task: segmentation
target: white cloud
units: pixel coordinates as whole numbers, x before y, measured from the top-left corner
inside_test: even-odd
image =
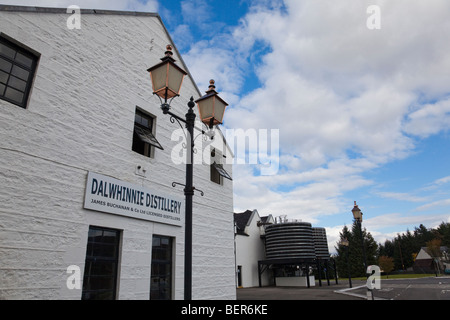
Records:
[[[408,121],[405,126],[405,132],[419,136],[426,137],[444,130],[447,131],[450,129],[450,99],[442,100],[435,103],[423,105],[417,110],[408,115]]]
[[[424,211],[431,210],[437,207],[443,207],[450,206],[450,199],[441,199],[443,200],[438,200],[418,207],[414,210],[417,211]],[[450,216],[450,213],[449,214]]]
[[[436,180],[434,183],[434,184],[439,185],[445,184],[450,182],[450,176],[447,176]]]
[[[226,121],[229,126],[240,128],[280,128],[280,142],[282,153],[280,163],[284,170],[274,177],[252,177],[252,172],[248,171],[241,181],[254,186],[255,195],[250,187],[242,198],[236,191],[235,203],[239,205],[257,203],[259,208],[267,208],[275,211],[283,207],[283,203],[295,204],[296,211],[309,216],[312,221],[319,215],[339,212],[339,204],[344,192],[372,183],[363,177],[365,172],[394,160],[405,158],[413,152],[415,144],[414,136],[428,136],[450,128],[448,100],[440,100],[449,93],[450,73],[450,33],[450,22],[445,12],[450,12],[450,2],[443,0],[435,0],[430,3],[419,1],[308,1],[286,0],[286,8],[276,9],[260,6],[251,10],[233,34],[237,46],[230,47],[237,52],[250,55],[261,43],[271,48],[256,66],[256,71],[262,84],[260,88],[243,97],[236,106],[227,112]],[[368,4],[380,4],[382,16],[382,29],[373,31],[366,28],[367,9]],[[416,202],[428,199],[400,193],[381,192],[381,196]],[[422,105],[423,99],[438,100],[434,103]],[[236,74],[243,72],[230,63]],[[350,187],[347,181],[357,181]],[[290,185],[285,192],[278,190]]]
[[[415,202],[423,202],[428,200],[428,198],[426,197],[422,197],[413,195],[408,193],[390,192],[377,192],[376,194],[380,196],[380,197],[393,199],[402,201]]]

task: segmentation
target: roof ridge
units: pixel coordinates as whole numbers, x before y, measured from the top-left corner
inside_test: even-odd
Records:
[[[0,11],[22,12],[39,13],[67,13],[68,8],[54,7],[25,6],[15,5],[8,5],[0,4]],[[80,7],[82,14],[101,14],[120,15],[143,16],[155,16],[159,17],[159,14],[155,12],[127,11],[123,10],[117,10],[95,9],[84,9]]]

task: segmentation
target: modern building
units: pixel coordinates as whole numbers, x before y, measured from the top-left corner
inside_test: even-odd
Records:
[[[188,72],[178,97],[172,101],[171,112],[184,117],[190,97],[198,99],[207,88],[198,89],[184,62],[158,14],[96,10],[75,11],[64,9],[0,5],[0,299],[184,299],[184,263],[185,209],[183,187],[186,175],[183,135],[177,123],[161,112],[159,99],[153,95],[148,68],[160,62],[168,44],[172,45],[175,62]],[[232,176],[232,166],[221,160],[232,155],[219,129],[213,142],[196,139],[197,155],[211,154],[222,167],[204,163],[194,164],[193,242],[192,299],[236,299],[232,181],[223,177],[225,171]]]
[[[321,286],[321,279],[325,275],[329,284],[329,274],[325,271],[329,268],[336,270],[334,263],[330,264],[330,256],[325,228],[314,227],[309,223],[296,220],[289,221],[285,215],[273,218],[273,216],[260,217],[257,210],[248,210],[244,212],[234,214],[236,230],[236,269],[238,287],[250,287],[274,285],[281,286],[305,286],[309,287],[315,285],[315,277],[313,272],[317,275]]]

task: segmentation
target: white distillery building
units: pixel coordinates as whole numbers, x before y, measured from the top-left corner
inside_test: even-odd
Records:
[[[169,43],[173,46],[173,57],[178,65],[188,71],[159,16],[153,13],[81,10],[80,29],[69,26],[67,9],[24,7],[0,5],[0,299],[184,299],[184,218],[185,208],[183,187],[172,183],[186,183],[186,165],[173,160],[183,154],[182,141],[173,138],[173,132],[181,128],[161,112],[159,98],[153,95],[148,68],[160,62]],[[205,193],[195,192],[193,207],[193,299],[236,299],[232,181],[223,177],[224,171],[212,165],[194,164],[194,186]],[[188,72],[179,96],[173,100],[171,112],[184,117],[190,97],[197,99],[203,95]],[[214,146],[200,138],[196,140],[198,152],[214,153],[216,159],[232,156],[219,130],[213,143],[222,143],[225,147]],[[224,162],[222,168],[231,175],[231,165]]]
[[[265,247],[264,240],[265,226],[274,223],[272,215],[261,217],[256,209],[233,214],[234,216],[236,228],[235,232],[236,252],[236,267],[237,287],[245,288],[250,287],[256,287],[259,285],[258,269],[258,261],[265,259]],[[273,281],[269,273],[265,273],[261,280],[264,286],[271,284]]]

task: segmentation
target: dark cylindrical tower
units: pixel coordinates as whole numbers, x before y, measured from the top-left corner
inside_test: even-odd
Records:
[[[330,258],[327,239],[326,232],[325,228],[321,228],[317,227],[316,228],[312,228],[313,232],[314,245],[316,257],[318,259],[329,260]]]
[[[265,231],[266,239],[266,259],[315,259],[315,254],[313,234],[312,228],[310,223],[302,222],[287,222],[267,226]]]

